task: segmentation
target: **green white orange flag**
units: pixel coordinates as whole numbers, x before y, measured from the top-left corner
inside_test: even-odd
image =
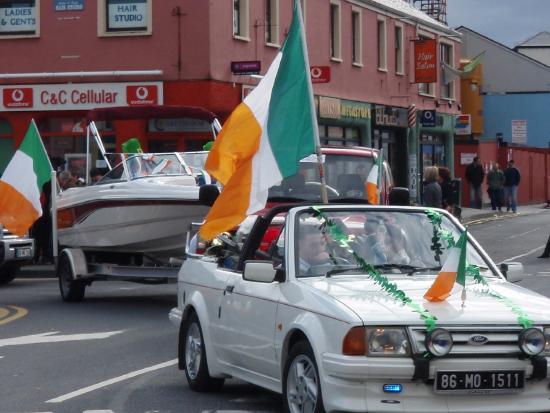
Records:
[[[40,196],[43,185],[51,179],[52,167],[43,145],[34,121],[32,121],[26,134],[20,146],[7,166],[0,180],[0,224],[16,235],[23,236],[31,226],[42,214],[42,209],[40,201]]]
[[[368,175],[366,185],[367,198],[368,202],[372,205],[378,205],[380,202],[381,176],[382,176],[382,152],[381,150],[375,162]]]
[[[307,51],[299,1],[295,0],[293,17],[287,38],[264,77],[258,85],[234,111],[225,123],[210,152],[206,162],[206,170],[224,185],[223,191],[211,209],[200,231],[200,236],[207,240],[240,224],[246,216],[265,208],[269,188],[280,183],[282,179],[297,173],[300,160],[314,152],[318,139]]]
[[[436,279],[424,296],[427,301],[443,301],[452,294],[464,290],[466,279],[466,257],[467,235],[467,231],[464,231],[455,246],[450,250],[449,254],[442,267]]]

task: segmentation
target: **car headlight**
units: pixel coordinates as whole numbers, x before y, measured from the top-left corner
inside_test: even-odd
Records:
[[[343,355],[389,356],[395,356],[402,357],[410,355],[409,341],[404,328],[400,327],[354,327],[348,333],[344,339],[343,346]]]
[[[436,328],[436,329],[427,334],[425,339],[425,343],[426,347],[431,354],[438,357],[444,356],[448,354],[451,350],[453,346],[453,341],[452,336],[450,332],[444,329],[440,328]]]
[[[544,327],[544,330],[543,330],[545,338],[545,347],[544,354],[546,355],[550,355],[550,327]]]
[[[522,351],[526,354],[530,356],[535,356],[541,353],[545,350],[546,346],[547,340],[544,333],[540,329],[534,328],[529,328],[524,330],[523,330],[519,337],[519,346]]]

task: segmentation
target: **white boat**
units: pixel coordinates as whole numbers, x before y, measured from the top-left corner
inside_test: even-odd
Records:
[[[56,199],[58,244],[62,248],[77,248],[88,254],[94,254],[98,261],[136,265],[149,264],[168,264],[170,257],[183,257],[185,249],[185,235],[191,222],[202,222],[209,208],[199,202],[199,189],[192,168],[186,164],[181,153],[106,154],[95,124],[91,121],[88,131],[95,139],[110,169],[96,184],[68,189],[59,193]],[[190,114],[212,124],[214,133],[219,124],[211,112],[200,113],[196,107],[189,111],[178,112],[170,108],[165,116],[180,117]],[[120,110],[129,108],[116,108],[117,117],[143,116],[143,112],[127,113]],[[113,115],[111,111],[101,110],[102,118],[95,109],[95,120],[101,120]],[[163,108],[155,108],[154,116],[163,117]]]

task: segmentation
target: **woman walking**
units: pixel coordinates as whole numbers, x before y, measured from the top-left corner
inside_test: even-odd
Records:
[[[491,200],[491,204],[492,210],[502,211],[502,196],[504,188],[505,177],[503,171],[499,167],[499,163],[494,163],[491,168],[491,170],[487,176],[488,192],[489,196]]]
[[[423,193],[423,205],[427,207],[438,208],[442,208],[442,191],[440,186],[438,182],[439,172],[438,167],[435,166],[425,167],[424,177],[425,183]]]

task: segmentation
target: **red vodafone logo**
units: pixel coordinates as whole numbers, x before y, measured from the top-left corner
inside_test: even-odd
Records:
[[[9,108],[28,108],[33,107],[33,88],[7,88],[3,90],[3,101],[4,107]]]
[[[132,86],[127,86],[127,101],[128,105],[132,106],[139,105],[147,105],[158,104],[158,87],[155,85],[136,85]]]

